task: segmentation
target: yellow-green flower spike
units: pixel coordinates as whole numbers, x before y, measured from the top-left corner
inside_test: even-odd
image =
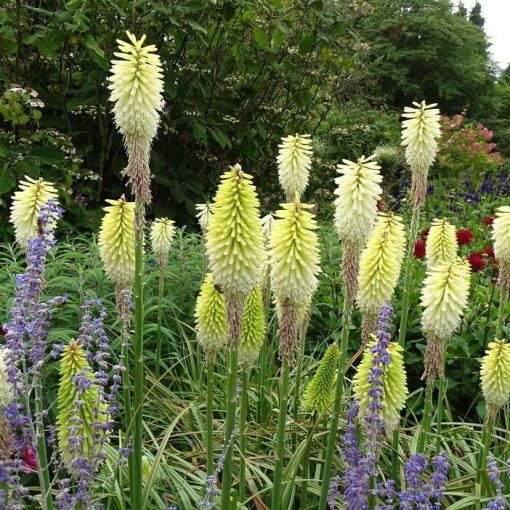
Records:
[[[371,155],[367,159],[363,156],[355,162],[343,159],[343,164],[337,166],[337,171],[342,175],[334,180],[338,186],[334,194],[338,196],[335,202],[335,226],[341,241],[351,243],[362,248],[373,230],[377,213],[377,201],[381,198],[382,190],[380,185],[382,177],[379,171],[380,167]]]
[[[20,189],[14,193],[11,207],[10,222],[14,226],[16,242],[22,247],[26,248],[28,241],[37,236],[37,222],[41,207],[46,204],[49,200],[57,198],[57,192],[53,184],[41,179],[35,179],[25,176],[24,180],[19,183]]]
[[[493,228],[492,235],[494,242],[494,253],[496,258],[500,261],[510,263],[510,206],[501,206],[496,212],[492,228]]]
[[[162,74],[162,66],[154,45],[143,46],[147,36],[143,35],[139,40],[132,34],[127,32],[129,42],[118,40],[119,50],[115,55],[119,59],[112,62],[109,90],[111,90],[110,100],[115,103],[113,110],[115,117],[115,122],[125,141],[129,158],[128,166],[123,173],[127,176],[135,194],[147,203],[151,197],[150,190],[149,154],[152,141],[156,133],[159,122],[159,112],[163,105],[162,96],[163,87]]]
[[[122,198],[118,200],[105,200],[109,205],[103,209],[106,213],[103,218],[98,239],[100,254],[106,272],[110,280],[119,288],[129,288],[133,282],[135,269],[135,237],[134,233],[135,211],[135,202],[127,202]]]
[[[196,303],[195,311],[197,338],[205,352],[207,361],[212,361],[217,353],[225,347],[227,340],[227,330],[225,300],[222,293],[215,284],[212,274],[207,274],[205,279],[201,287]]]
[[[239,352],[239,361],[247,367],[252,366],[258,357],[266,335],[266,323],[261,288],[257,285],[247,297],[243,314]]]
[[[488,408],[488,412],[493,416],[503,406],[509,401],[510,395],[510,345],[501,340],[496,340],[489,344],[484,357],[482,358],[480,376],[481,374],[481,388]]]
[[[74,474],[73,461],[81,456],[90,461],[100,445],[97,437],[98,429],[94,424],[104,423],[108,417],[105,411],[105,404],[101,402],[98,387],[94,382],[94,376],[87,362],[84,348],[73,340],[64,348],[60,361],[60,377],[57,401],[58,414],[57,419],[57,433],[62,460],[68,471]],[[77,401],[82,403],[77,407]]]
[[[3,409],[11,403],[13,399],[13,391],[12,386],[8,378],[6,360],[5,358],[8,351],[4,348],[0,348],[0,414],[2,414]]]
[[[426,252],[427,266],[431,268],[438,265],[450,263],[455,260],[457,256],[458,246],[456,235],[456,228],[445,219],[434,219],[430,228],[426,243]]]
[[[277,212],[270,239],[270,250],[271,280],[276,295],[281,303],[288,298],[293,304],[298,304],[304,299],[314,293],[318,283],[317,276],[320,270],[319,244],[316,232],[317,226],[314,215],[308,211],[313,206],[301,203],[297,195],[295,201],[287,204],[281,204],[282,209]]]
[[[381,417],[384,423],[385,433],[390,434],[395,429],[400,419],[400,411],[404,408],[408,393],[407,380],[403,358],[403,348],[396,342],[390,342],[388,346],[388,352],[391,358],[389,364],[382,366],[382,376],[383,388]],[[353,389],[354,397],[359,401],[359,417],[364,418],[369,412],[370,395],[369,392],[372,387],[370,380],[371,370],[374,356],[370,349],[376,344],[376,341],[371,341],[367,346],[364,352],[362,360],[358,366],[356,373],[353,379]]]
[[[303,400],[303,408],[307,411],[317,411],[320,415],[329,410],[333,402],[335,391],[335,384],[338,368],[338,363],[340,355],[339,349],[336,343],[332,343],[328,347],[313,377],[308,384],[304,393]]]
[[[395,215],[379,213],[375,228],[360,258],[360,268],[358,281],[359,289],[357,297],[357,302],[361,311],[365,313],[378,313],[383,304],[390,300],[399,279],[404,252],[405,234],[401,218]]]
[[[163,268],[167,266],[168,256],[175,231],[174,221],[167,218],[156,218],[152,224],[150,231],[150,238],[153,250],[157,258],[158,265]]]
[[[422,316],[422,328],[425,333],[443,340],[449,339],[460,324],[462,316],[467,305],[469,293],[471,269],[468,261],[460,258],[449,264],[444,264],[428,270],[421,293],[421,303],[424,308]]]
[[[437,151],[437,140],[441,134],[440,125],[440,110],[434,107],[438,104],[434,104],[427,105],[424,100],[421,103],[413,102],[414,107],[405,107],[403,116],[405,120],[402,123],[402,145],[406,147],[405,155],[408,163],[413,171],[426,173],[434,161]]]
[[[222,180],[215,195],[213,213],[209,222],[206,238],[206,248],[215,282],[228,295],[247,295],[253,288],[259,277],[264,258],[264,251],[259,209],[259,201],[252,180],[252,176],[242,171],[240,165],[235,165],[222,175]]]
[[[208,227],[209,222],[212,215],[213,209],[213,204],[208,202],[201,204],[196,204],[196,208],[197,212],[196,216],[203,234],[206,234]]]
[[[297,134],[294,136],[290,135],[283,138],[279,147],[279,154],[277,158],[279,180],[288,201],[292,201],[296,193],[303,194],[308,184],[312,152],[310,135],[301,135]]]

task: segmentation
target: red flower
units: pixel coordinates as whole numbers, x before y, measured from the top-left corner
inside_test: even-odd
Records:
[[[457,241],[460,246],[464,245],[468,245],[472,243],[473,239],[473,232],[468,229],[458,229],[456,233]]]
[[[483,270],[485,266],[485,262],[482,254],[478,252],[472,252],[468,257],[468,261],[470,265],[473,272],[477,272]]]
[[[430,229],[429,227],[425,228],[421,233],[421,238],[423,239],[427,239]]]
[[[8,330],[5,325],[0,327],[0,335],[5,336],[7,335],[8,331]]]
[[[426,252],[426,242],[422,239],[418,240],[417,240],[414,246],[414,257],[417,259],[424,259]]]
[[[489,216],[485,218],[484,217],[483,223],[487,226],[491,226],[493,224],[494,220],[494,218],[490,216]]]
[[[25,470],[26,472],[30,472],[37,471],[37,463],[35,454],[35,450],[31,447],[27,445],[25,445],[23,455],[23,460],[25,464]]]
[[[493,246],[487,246],[484,250],[484,252],[489,258],[494,259],[495,255],[494,254],[494,250]]]
[[[378,200],[376,204],[377,211],[383,211],[384,209],[384,205],[382,201],[380,200]]]

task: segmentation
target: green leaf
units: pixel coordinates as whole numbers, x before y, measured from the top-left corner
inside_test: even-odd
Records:
[[[254,27],[252,31],[252,34],[255,41],[259,47],[266,49],[269,47],[269,42],[268,38],[266,34],[262,29],[258,27]]]
[[[231,141],[230,139],[224,132],[217,128],[211,128],[210,130],[213,138],[220,146],[222,148],[228,147],[231,148]]]
[[[0,195],[6,193],[10,191],[14,188],[16,184],[16,180],[13,174],[11,169],[5,165],[2,167],[0,167]]]
[[[55,148],[51,147],[36,147],[31,150],[28,154],[41,165],[58,165],[64,163],[64,156],[61,151]]]
[[[206,129],[204,125],[197,122],[193,124],[193,131],[195,138],[199,141],[204,144],[207,144],[207,136]]]
[[[279,28],[278,28],[274,31],[272,39],[272,45],[274,48],[278,48],[283,44],[285,37],[285,35],[283,31]]]
[[[313,33],[306,33],[302,38],[299,44],[299,52],[302,54],[310,53],[313,49],[315,42],[315,34]]]
[[[99,64],[101,68],[106,69],[109,67],[109,63],[105,56],[104,52],[98,45],[95,39],[91,34],[87,34],[84,39],[84,43],[87,48],[91,51],[95,61]]]

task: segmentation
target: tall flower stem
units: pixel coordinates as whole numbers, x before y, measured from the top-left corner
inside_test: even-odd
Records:
[[[426,439],[430,431],[432,407],[432,401],[434,385],[433,383],[427,382],[424,407],[421,429],[419,435],[417,447],[417,453],[420,454],[424,453],[425,447]]]
[[[44,428],[43,419],[44,413],[42,395],[42,388],[38,383],[35,388],[35,407],[37,415],[36,425],[37,443],[37,460],[38,472],[42,496],[44,501],[43,506],[44,510],[54,510],[55,508],[53,503],[47,458],[46,438]]]
[[[480,498],[485,495],[484,480],[484,474],[486,469],[487,457],[489,453],[492,436],[492,433],[494,425],[494,418],[492,417],[485,420],[482,436],[482,440],[483,448],[479,450],[479,455],[477,461],[477,465],[475,489]],[[480,508],[480,502],[477,500],[477,508]]]
[[[238,347],[234,345],[229,348],[229,363],[227,379],[226,411],[225,434],[225,445],[227,445],[231,439],[235,424],[237,387],[238,375]],[[232,478],[232,458],[233,444],[226,452],[222,479],[221,510],[230,510],[230,501]]]
[[[297,366],[295,382],[295,387],[294,394],[295,396],[293,404],[293,412],[292,410],[294,424],[297,423],[299,408],[301,388],[301,384],[303,361],[304,357],[305,341],[305,334],[302,329],[300,332],[300,344],[299,351],[300,349],[299,357],[297,362]],[[293,448],[296,448],[297,444],[297,430],[294,430],[292,437]]]
[[[501,293],[500,300],[500,302],[498,310],[498,317],[496,330],[496,334],[495,338],[500,340],[503,332],[504,316],[504,310],[508,297],[503,293]]]
[[[162,348],[162,341],[161,336],[162,322],[163,296],[165,284],[165,276],[163,268],[160,265],[159,270],[158,300],[157,332],[156,337],[156,378],[159,379],[160,375],[160,368]]]
[[[143,281],[144,214],[144,203],[137,198],[136,210],[135,268],[134,296],[135,314],[134,323],[135,328],[133,349],[134,359],[134,387],[133,412],[134,426],[132,463],[133,467],[134,486],[132,488],[131,498],[132,508],[142,509],[142,468],[143,446],[143,423],[142,410],[144,394],[144,361],[143,332],[144,310]]]
[[[444,402],[446,398],[446,379],[444,376],[439,379],[438,397],[437,412],[437,429],[436,431],[437,437],[436,454],[439,454],[441,450],[442,424],[443,416],[443,408]]]
[[[420,219],[421,207],[414,207],[412,213],[411,223],[406,257],[404,277],[404,286],[402,298],[402,305],[398,341],[401,346],[405,349],[405,341],[407,332],[407,328],[409,308],[409,299],[411,284],[411,274],[413,254],[413,248],[416,240]],[[392,477],[398,485],[399,473],[399,432],[398,429],[393,432],[392,445]]]
[[[207,474],[210,475],[214,472],[214,452],[213,429],[213,407],[214,385],[214,361],[210,358],[207,362],[207,389],[206,412],[207,432],[206,430],[207,466]]]
[[[239,475],[239,501],[242,505],[244,503],[246,491],[246,424],[248,409],[248,369],[244,368],[242,371],[241,401],[239,429],[240,437],[239,442],[240,452]]]
[[[283,475],[285,448],[285,439],[287,416],[288,399],[289,389],[289,363],[287,358],[284,358],[281,370],[280,404],[279,409],[276,445],[275,469],[272,496],[271,510],[280,510],[281,498],[281,490]]]
[[[302,459],[302,470],[301,495],[300,502],[301,508],[307,508],[307,497],[308,481],[310,470],[310,457],[311,449],[313,438],[313,434],[316,428],[318,416],[316,412],[314,412],[311,418]]]
[[[353,305],[353,301],[346,291],[345,296],[343,309],[342,328],[340,343],[340,354],[338,366],[338,374],[336,382],[333,415],[330,424],[324,463],[324,467],[321,487],[320,500],[318,508],[322,510],[326,508],[332,464],[337,442],[337,431],[339,422],[344,386],[344,378],[350,327]]]

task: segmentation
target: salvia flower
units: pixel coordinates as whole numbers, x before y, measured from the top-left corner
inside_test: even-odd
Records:
[[[115,122],[125,141],[129,159],[128,166],[124,171],[136,195],[146,202],[151,199],[150,188],[149,154],[152,141],[156,133],[159,122],[159,112],[162,107],[162,95],[163,87],[161,62],[154,45],[143,46],[146,38],[145,34],[139,39],[127,31],[129,42],[118,40],[119,50],[115,55],[119,59],[112,62],[109,90],[111,90],[110,100],[115,103],[113,110],[115,117]]]
[[[239,361],[247,367],[253,365],[259,354],[265,338],[266,332],[266,323],[261,288],[257,284],[252,291],[247,297],[244,310],[241,331],[241,338],[239,348]]]
[[[73,340],[65,347],[60,360],[60,378],[58,394],[58,412],[57,421],[59,446],[63,462],[69,471],[76,474],[76,461],[80,459],[90,461],[97,452],[97,423],[105,422],[107,418],[104,407],[101,403],[98,386],[94,382],[94,376],[87,362],[85,350]]]
[[[209,202],[200,204],[196,204],[196,208],[197,212],[196,216],[203,234],[206,234],[208,227],[209,222],[213,211],[213,204]]]
[[[258,279],[263,261],[263,241],[259,210],[259,202],[255,188],[252,182],[253,177],[243,171],[239,165],[235,165],[222,175],[220,184],[214,199],[214,206],[213,213],[209,222],[206,240],[206,247],[214,280],[226,294],[240,294],[244,296],[251,291]]]
[[[98,241],[101,258],[108,276],[113,283],[119,288],[129,288],[134,278],[135,268],[135,235],[134,231],[135,215],[135,202],[128,202],[123,198],[116,200],[105,200],[110,205],[104,208],[106,213],[102,221]]]
[[[503,262],[510,263],[510,206],[503,206],[498,209],[493,224],[493,228],[492,237],[494,241],[494,254],[497,259]]]
[[[280,301],[287,299],[297,304],[306,297],[314,293],[318,283],[317,276],[320,269],[318,238],[316,232],[317,227],[315,216],[308,211],[313,206],[301,203],[296,195],[294,202],[282,205],[282,209],[276,212],[276,219],[271,233],[270,244],[271,277],[275,293]]]
[[[224,295],[215,284],[212,274],[208,274],[202,284],[196,304],[195,311],[197,338],[205,352],[207,361],[212,361],[217,353],[226,345],[227,337],[227,328],[225,302]]]
[[[489,344],[484,356],[481,361],[481,368],[480,372],[482,393],[487,404],[488,412],[488,416],[494,417],[501,407],[505,405],[510,399],[510,344],[497,339]]]
[[[290,135],[283,138],[279,147],[279,154],[277,158],[279,180],[289,202],[294,198],[296,191],[300,195],[304,192],[308,184],[312,152],[310,135],[301,135],[297,134],[294,136]]]
[[[505,510],[507,506],[503,491],[504,491],[504,485],[501,479],[501,474],[497,464],[496,460],[492,454],[487,457],[487,474],[489,479],[492,483],[496,490],[496,494],[495,498],[486,505],[485,510]]]
[[[152,224],[150,231],[150,238],[153,250],[157,257],[158,265],[162,268],[166,268],[168,261],[168,256],[173,237],[174,237],[175,231],[174,221],[167,218],[156,218]]]
[[[471,269],[469,264],[466,260],[458,259],[449,264],[443,264],[428,270],[422,290],[421,301],[424,308],[422,318],[422,328],[428,334],[444,340],[450,338],[459,325],[468,301]]]
[[[458,245],[455,226],[450,224],[446,219],[434,219],[430,228],[426,243],[426,254],[428,267],[433,267],[438,265],[452,262],[457,256]]]
[[[29,240],[35,238],[38,232],[38,220],[41,209],[50,199],[56,199],[57,192],[52,183],[47,182],[42,179],[35,179],[25,176],[25,180],[20,181],[20,189],[14,193],[11,209],[10,220],[14,227],[16,241],[24,248],[26,248]]]
[[[413,171],[422,172],[427,172],[434,160],[437,152],[437,140],[441,134],[439,109],[435,108],[436,104],[427,105],[424,100],[420,103],[413,102],[414,107],[405,107],[403,116],[405,120],[402,123],[402,145],[406,147],[405,155],[408,163]]]
[[[400,411],[404,408],[408,392],[406,374],[403,359],[403,349],[397,342],[388,342],[386,351],[382,352],[379,341],[375,340],[368,344],[353,380],[354,397],[359,401],[360,417],[365,418],[370,412],[370,403],[375,386],[374,381],[374,370],[378,372],[382,384],[381,390],[381,416],[385,431],[388,435],[394,430],[400,419]],[[378,364],[374,361],[379,357]]]
[[[320,415],[329,410],[333,402],[335,390],[335,384],[338,368],[338,363],[340,355],[339,349],[336,343],[332,343],[328,347],[313,377],[308,384],[305,391],[303,399],[303,408],[308,411],[317,411]]]
[[[362,312],[373,312],[378,313],[383,304],[390,300],[399,278],[404,252],[405,237],[403,224],[399,216],[379,213],[377,223],[367,245],[361,254],[359,275],[358,279],[359,285],[357,300],[358,305]]]
[[[342,242],[350,242],[359,246],[363,247],[374,226],[377,212],[377,202],[381,199],[382,189],[380,185],[382,178],[379,165],[373,159],[373,155],[367,158],[363,156],[355,162],[344,160],[342,165],[337,165],[337,171],[342,175],[334,180],[338,186],[334,194],[338,196],[335,201],[335,227]]]
[[[3,413],[4,408],[9,405],[12,401],[13,397],[13,390],[11,382],[9,381],[5,357],[6,353],[6,348],[0,348],[0,413]]]

